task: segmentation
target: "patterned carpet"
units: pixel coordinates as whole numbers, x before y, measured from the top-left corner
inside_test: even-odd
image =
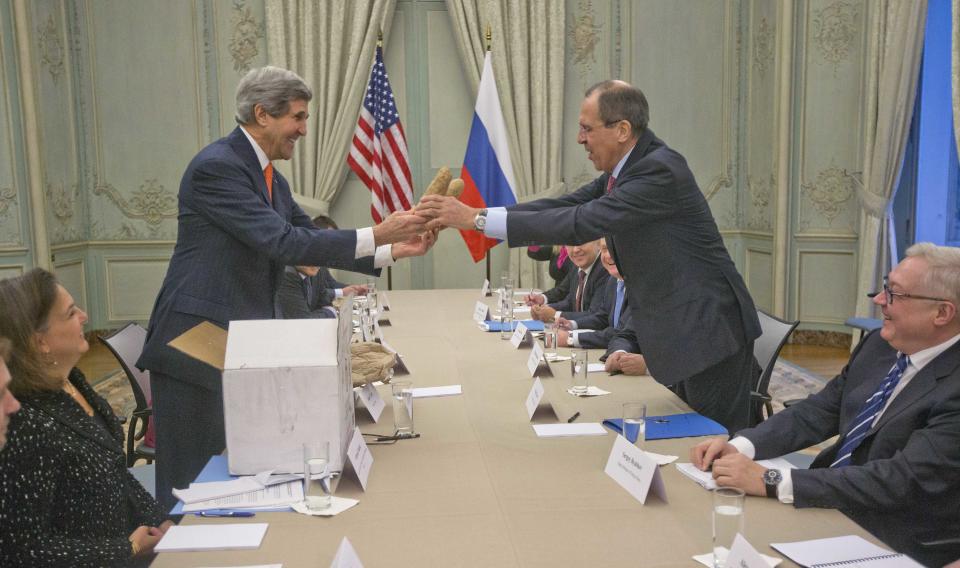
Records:
[[[802,399],[822,389],[826,385],[827,380],[803,368],[780,359],[776,363],[770,382],[769,391],[773,399],[774,413],[778,412],[783,409],[783,400]]]

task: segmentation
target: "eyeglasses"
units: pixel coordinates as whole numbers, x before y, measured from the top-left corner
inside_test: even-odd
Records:
[[[610,128],[616,125],[620,122],[626,119],[618,119],[604,123],[600,126],[592,126],[581,124],[579,126],[579,133],[584,135],[589,134],[594,130],[601,127]]]
[[[867,294],[868,298],[873,298],[882,293],[885,295],[885,305],[892,305],[894,302],[894,298],[898,297],[906,299],[913,299],[952,303],[952,301],[947,299],[932,297],[892,291],[889,287],[888,282],[888,278],[884,277],[881,291],[874,292]]]

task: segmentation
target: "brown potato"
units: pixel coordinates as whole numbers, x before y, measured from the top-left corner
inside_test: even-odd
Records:
[[[447,188],[446,195],[455,198],[459,198],[462,193],[464,189],[464,181],[460,178],[454,178],[449,184]]]
[[[452,178],[449,168],[444,166],[440,168],[425,192],[424,195],[444,195]]]

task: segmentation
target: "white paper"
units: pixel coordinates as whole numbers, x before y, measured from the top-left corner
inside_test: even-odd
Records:
[[[599,362],[601,363],[588,363],[588,373],[605,372],[605,363]]]
[[[531,307],[524,305],[520,306],[515,306],[513,311],[515,316],[519,319],[529,319],[529,315],[531,312]]]
[[[534,382],[525,403],[528,415],[528,420],[532,418],[544,394],[544,388],[540,378],[535,378]]]
[[[547,363],[543,362],[544,351],[539,342],[534,342],[533,345],[530,356],[528,357],[527,364],[531,377],[537,376],[539,370],[545,376],[552,376],[552,372]]]
[[[385,291],[380,291],[378,294],[378,302],[382,311],[390,311],[391,309],[389,300]]]
[[[607,435],[607,430],[599,423],[562,423],[558,424],[544,424],[532,425],[538,437],[561,437],[584,436],[602,436]]]
[[[382,345],[383,345],[385,341],[379,319],[374,321],[373,328],[374,326],[374,340]]]
[[[707,554],[696,555],[692,557],[696,562],[700,563],[709,568],[713,568],[714,565],[713,560],[713,553],[705,553]],[[759,554],[770,568],[773,568],[781,563],[782,559],[766,555]]]
[[[331,505],[326,509],[315,511],[307,509],[306,505],[302,501],[292,505],[293,510],[298,513],[310,516],[318,516],[329,517],[334,516],[355,506],[360,502],[358,500],[333,496],[331,498]]]
[[[476,301],[475,308],[473,314],[473,318],[475,322],[481,323],[488,319],[488,313],[489,311],[487,305],[482,301]]]
[[[367,383],[359,390],[359,397],[369,412],[375,423],[378,422],[380,416],[385,407],[385,402],[377,390],[372,383]]]
[[[726,566],[741,568],[766,568],[770,565],[763,556],[739,533],[735,536],[733,544],[727,556]]]
[[[523,346],[530,346],[533,342],[532,336],[526,326],[522,322],[518,322],[510,341],[512,346],[517,349]]]
[[[646,455],[660,466],[667,465],[677,460],[679,456],[668,455],[660,454],[648,451],[644,451]]]
[[[187,504],[255,491],[263,488],[263,483],[253,476],[246,476],[226,481],[193,483],[186,489],[172,489],[173,495],[183,502]]]
[[[176,525],[169,528],[154,549],[155,553],[168,552],[222,550],[247,550],[259,548],[268,527],[268,523],[245,523],[241,524]]]
[[[480,295],[481,298],[488,296],[490,292],[490,283],[488,279],[484,279],[483,286],[482,284]]]
[[[595,386],[588,386],[586,393],[579,393],[574,391],[573,386],[566,391],[571,395],[579,397],[586,397],[601,396],[610,394],[610,392],[599,388]]]
[[[360,428],[356,427],[352,438],[348,446],[348,458],[359,480],[364,491],[366,491],[367,481],[373,462],[373,457],[363,438]]]
[[[245,493],[196,502],[184,505],[182,510],[186,513],[216,509],[240,509],[273,507],[292,504],[303,500],[303,482],[298,479]]]
[[[711,490],[716,489],[717,485],[710,471],[702,471],[691,463],[677,463],[676,466],[680,472],[706,489]],[[781,457],[765,460],[760,460],[756,463],[768,469],[794,469],[795,467],[788,461]]]
[[[897,554],[870,542],[857,535],[844,536],[787,543],[773,543],[769,545],[802,566],[810,566],[818,564],[843,563],[864,567],[881,566],[892,568],[906,568],[919,567],[920,565],[906,556]],[[878,559],[873,561],[853,564],[854,561],[870,559]]]
[[[423,387],[411,389],[412,394],[412,398],[423,398],[438,397],[453,396],[462,394],[462,386],[458,384],[456,385],[452,385],[432,387]]]
[[[363,564],[360,560],[358,555],[348,539],[344,536],[331,564],[331,568],[363,568]]]
[[[635,498],[643,505],[651,489],[662,501],[667,501],[665,487],[657,463],[642,450],[628,441],[622,435],[617,435],[605,468],[604,472]]]

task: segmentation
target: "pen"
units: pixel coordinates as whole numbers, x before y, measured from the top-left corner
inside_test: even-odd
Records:
[[[579,411],[577,412],[567,420],[568,423],[572,423],[580,416],[580,412]]]
[[[217,517],[230,517],[243,518],[254,517],[255,513],[251,512],[239,511],[209,510],[211,511],[202,511],[195,513],[195,516],[208,517],[206,518]]]

